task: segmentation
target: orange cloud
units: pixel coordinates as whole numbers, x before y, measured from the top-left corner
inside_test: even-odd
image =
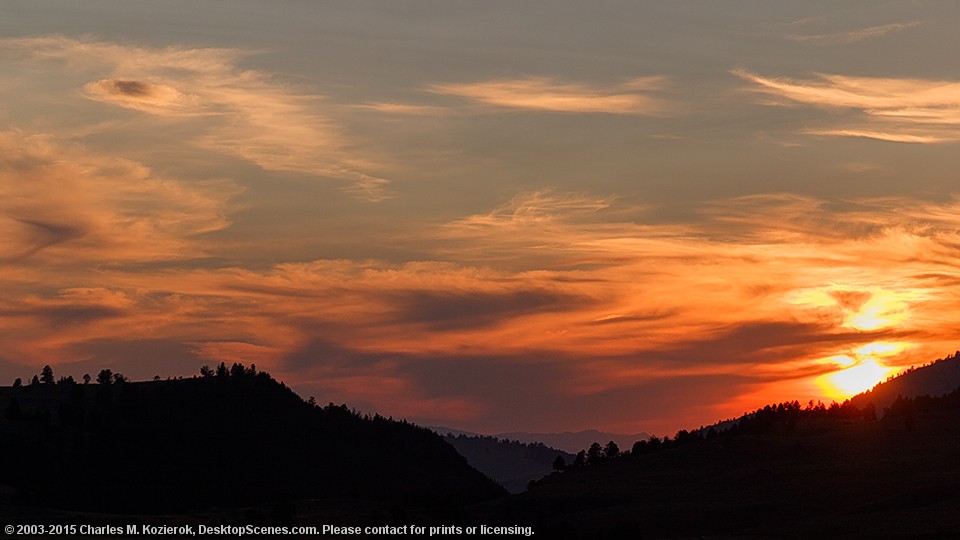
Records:
[[[835,127],[808,129],[807,134],[864,137],[897,142],[934,143],[960,141],[960,82],[917,79],[875,78],[820,74],[817,80],[801,80],[765,77],[737,68],[734,74],[754,84],[755,91],[784,100],[777,103],[782,105],[792,103],[824,107],[841,108],[857,111],[862,115],[854,124]]]
[[[347,181],[346,192],[375,202],[387,197],[387,180],[365,172],[377,165],[358,156],[340,126],[323,111],[323,97],[304,93],[278,82],[268,73],[242,68],[239,63],[248,54],[238,50],[210,48],[151,48],[56,36],[28,38],[10,38],[0,41],[9,54],[23,54],[31,61],[64,61],[71,72],[97,78],[83,86],[84,95],[90,99],[174,121],[194,120],[197,133],[192,142],[200,147],[249,160],[266,170],[295,172]]]
[[[187,183],[155,176],[147,167],[133,161],[89,152],[80,146],[61,143],[49,136],[10,131],[0,133],[0,202],[0,258],[9,262],[29,259],[47,264],[110,263],[132,261],[177,260],[204,256],[206,252],[200,243],[191,240],[199,235],[222,229],[228,225],[229,200],[241,191],[236,185],[226,180]]]
[[[663,77],[649,77],[634,79],[618,85],[602,86],[559,82],[543,77],[529,77],[520,79],[507,79],[460,84],[436,84],[429,86],[428,90],[435,93],[460,97],[489,105],[508,108],[569,113],[596,113],[642,115],[656,115],[664,113],[669,107],[666,101],[651,95],[663,89],[667,80]]]
[[[197,106],[197,100],[196,96],[185,96],[174,88],[166,85],[134,80],[110,79],[105,79],[87,84],[84,88],[85,93],[91,98],[115,104],[119,106],[153,114],[174,113],[178,110],[184,110]]]
[[[419,116],[434,115],[442,113],[448,113],[447,109],[440,107],[428,105],[421,105],[387,102],[374,102],[355,105],[355,109],[371,111],[394,115],[402,115]]]
[[[633,427],[668,430],[737,415],[770,399],[823,397],[816,381],[846,367],[825,359],[845,357],[890,370],[939,355],[950,346],[960,314],[957,310],[959,202],[932,203],[906,199],[827,201],[794,195],[762,195],[722,201],[701,208],[701,219],[671,224],[647,223],[647,208],[610,197],[545,190],[518,195],[497,208],[448,223],[439,231],[410,232],[429,260],[395,263],[373,260],[327,260],[281,264],[265,269],[221,266],[107,264],[95,270],[57,267],[67,257],[124,262],[129,246],[96,247],[69,238],[20,259],[0,274],[5,290],[0,318],[7,354],[33,366],[51,362],[91,363],[106,358],[127,358],[120,370],[136,374],[135,357],[165,354],[146,369],[166,375],[166,366],[240,361],[273,371],[303,393],[392,414],[492,428],[507,411],[526,411],[516,422],[556,422],[562,411],[565,425],[594,425],[600,410],[609,423],[647,421]],[[168,257],[167,241],[185,253],[217,253],[183,226],[179,239],[145,236],[140,246]],[[36,150],[20,163],[39,162]],[[75,149],[65,154],[79,161],[84,154]],[[160,219],[156,208],[143,219]],[[33,277],[18,270],[29,264]]]

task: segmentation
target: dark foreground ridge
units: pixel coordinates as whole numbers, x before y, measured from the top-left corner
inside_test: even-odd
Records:
[[[956,538],[960,525],[960,388],[944,396],[899,396],[881,410],[862,397],[840,404],[786,402],[767,406],[726,424],[726,428],[678,432],[675,437],[639,441],[626,453],[596,445],[579,456],[574,465],[533,484],[527,493],[479,505],[481,516],[508,518],[532,525],[540,535],[577,538]],[[935,363],[941,369],[952,369],[957,356]],[[916,380],[922,368],[903,376]]]
[[[359,415],[342,406],[320,407],[304,400],[265,373],[235,363],[232,369],[205,370],[199,378],[134,383],[102,373],[98,383],[79,383],[67,378],[55,383],[48,372],[32,384],[0,388],[0,495],[7,504],[83,511],[154,514],[191,512],[211,507],[239,507],[315,498],[399,502],[428,505],[461,505],[501,496],[505,491],[471,467],[439,435],[403,421]]]
[[[538,538],[953,538],[960,529],[960,388],[940,397],[916,393],[933,368],[939,381],[960,359],[955,356],[903,375],[866,396],[886,396],[894,389],[911,389],[882,408],[862,396],[841,404],[783,402],[704,429],[682,430],[672,437],[649,437],[621,450],[615,442],[598,443],[574,456],[556,456],[550,467],[562,470],[533,483],[527,492],[511,496],[475,470],[435,433],[402,421],[357,415],[343,406],[317,407],[263,373],[234,364],[192,379],[134,383],[102,373],[98,384],[55,381],[47,371],[32,384],[0,389],[0,512],[0,517],[24,518],[24,508],[48,522],[75,520],[57,510],[83,511],[87,523],[119,514],[150,514],[155,522],[177,523],[202,516],[203,522],[240,523],[272,520],[277,523],[406,526],[411,523],[451,526],[520,527],[526,532],[489,533],[515,535],[534,531]],[[283,510],[271,518],[264,510],[268,505]]]

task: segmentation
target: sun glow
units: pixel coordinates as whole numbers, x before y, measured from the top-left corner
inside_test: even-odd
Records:
[[[844,325],[861,330],[873,330],[897,324],[903,321],[907,316],[906,303],[897,299],[893,294],[885,291],[876,294],[861,307],[859,311],[848,318]]]
[[[924,299],[925,295],[920,291],[910,289],[896,290],[836,285],[795,291],[786,295],[785,299],[789,304],[815,310],[834,309],[841,315],[843,327],[866,331],[876,330],[902,324],[910,317],[912,304],[916,301]]]
[[[834,373],[828,376],[828,384],[833,387],[833,393],[830,397],[836,398],[840,397],[847,398],[867,390],[883,380],[892,369],[882,365],[877,361],[872,359],[863,361],[856,365]]]
[[[838,355],[825,359],[824,362],[836,364],[839,369],[830,373],[818,377],[816,382],[827,397],[836,400],[843,400],[870,389],[895,371],[895,369],[884,364],[878,357],[886,357],[896,355],[909,347],[910,343],[896,342],[873,342],[856,349],[852,355]]]

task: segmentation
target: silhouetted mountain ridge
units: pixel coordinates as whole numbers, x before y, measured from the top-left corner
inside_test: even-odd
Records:
[[[451,432],[444,436],[444,440],[453,446],[474,467],[503,486],[511,493],[519,493],[526,489],[530,481],[539,479],[551,473],[554,469],[554,463],[559,455],[565,462],[570,462],[575,458],[573,454],[552,448],[540,443],[526,443],[489,436],[475,435],[469,436],[462,433],[455,435]]]
[[[0,482],[15,489],[14,502],[39,506],[115,512],[180,512],[211,506],[236,506],[288,500],[323,497],[456,503],[466,503],[500,496],[504,490],[469,466],[464,458],[432,431],[378,416],[363,417],[333,403],[321,408],[305,401],[266,374],[235,365],[231,371],[222,365],[216,373],[208,370],[205,377],[138,383],[78,384],[71,381],[0,388],[0,451]]]
[[[630,434],[603,432],[596,430],[585,430],[576,432],[546,433],[511,432],[492,435],[498,438],[529,443],[537,442],[569,452],[575,453],[588,447],[595,442],[605,444],[612,440],[622,447],[627,448],[635,441],[648,438],[649,434],[645,432]]]
[[[480,505],[480,520],[504,516],[534,526],[538,534],[571,538],[749,538],[951,538],[960,530],[960,477],[956,465],[960,460],[960,387],[942,396],[898,397],[882,412],[869,400],[859,406],[853,399],[840,404],[786,402],[768,405],[737,419],[725,430],[680,431],[672,438],[653,438],[635,443],[629,452],[610,457],[597,444],[578,465],[534,483],[526,493]],[[953,369],[954,356],[937,369]]]

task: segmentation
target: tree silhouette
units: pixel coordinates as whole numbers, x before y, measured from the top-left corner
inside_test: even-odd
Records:
[[[240,378],[244,376],[245,372],[244,366],[239,363],[234,363],[230,369],[230,376],[236,378]]]
[[[113,380],[113,374],[112,370],[108,369],[104,369],[99,372],[97,379],[97,383],[103,385],[110,385]]]
[[[620,455],[620,450],[618,446],[614,440],[609,441],[604,449],[605,458],[610,459],[614,459]]]
[[[85,373],[82,378],[83,380],[83,384],[89,384],[91,377],[89,374],[90,373]]]
[[[592,464],[600,462],[604,460],[604,455],[602,446],[597,442],[593,442],[586,452],[587,458],[587,463],[592,465]]]
[[[586,453],[584,450],[580,450],[576,455],[574,460],[572,464],[571,463],[571,468],[581,468],[585,466],[586,462]]]
[[[558,471],[562,471],[566,469],[566,461],[562,455],[558,455],[554,461],[552,466],[554,470]]]
[[[45,365],[42,369],[40,377],[40,382],[44,384],[54,384],[55,382],[53,369],[49,365]]]

